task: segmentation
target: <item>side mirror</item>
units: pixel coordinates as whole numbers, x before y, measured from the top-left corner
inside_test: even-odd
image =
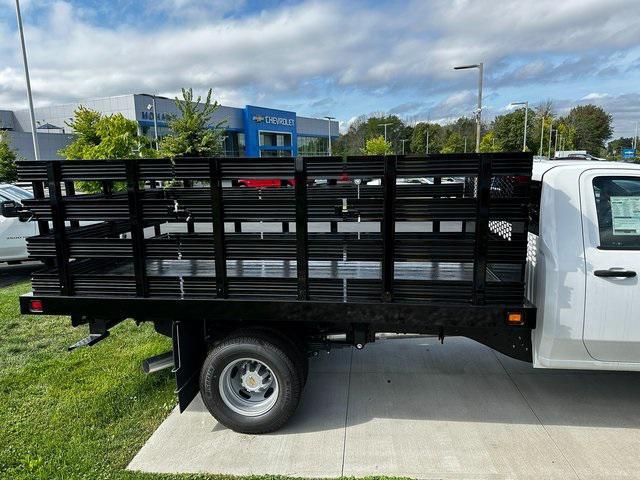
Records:
[[[0,204],[0,215],[1,215],[7,218],[14,217],[18,217],[18,210],[20,206],[17,202],[13,201],[5,201]]]

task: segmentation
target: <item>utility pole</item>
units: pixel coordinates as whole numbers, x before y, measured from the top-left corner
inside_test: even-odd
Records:
[[[555,137],[554,152],[554,157],[556,152],[559,150],[557,149],[558,145],[558,129],[556,129],[555,132]]]
[[[551,148],[553,129],[553,120],[552,118],[549,128],[549,133],[548,152],[548,158],[551,159]]]
[[[474,68],[478,68],[479,72],[478,85],[478,103],[476,115],[476,153],[480,152],[481,119],[482,105],[483,72],[483,61],[478,64],[468,65],[454,67],[455,70],[469,69]]]
[[[638,123],[636,120],[635,127],[635,134],[634,138],[633,145],[634,150],[637,150],[638,134]],[[636,155],[637,157],[637,152]]]
[[[31,128],[32,130],[32,138],[34,149],[34,156],[35,160],[40,160],[40,155],[35,118],[32,94],[26,49],[19,0],[16,0],[16,14],[19,32],[22,53],[25,73],[27,93],[29,107]]]
[[[464,140],[464,153],[467,153],[467,138],[465,135]]]
[[[523,140],[523,147],[522,151],[525,152],[526,150],[527,131],[528,121],[528,107],[529,103],[530,102],[527,101],[523,102],[512,102],[511,105],[524,105],[525,107],[524,131]]]
[[[332,156],[332,148],[331,129],[331,121],[335,119],[335,117],[327,116],[323,117],[328,120],[328,152],[329,156]]]

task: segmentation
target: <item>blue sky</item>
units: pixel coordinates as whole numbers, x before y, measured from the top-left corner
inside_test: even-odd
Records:
[[[527,100],[533,105],[550,99],[559,114],[576,104],[597,103],[614,115],[615,135],[632,135],[636,120],[640,120],[640,19],[637,0],[508,0],[334,1],[173,0],[103,1],[22,0],[36,105],[44,105],[133,92],[152,92],[173,97],[185,85],[201,93],[211,86],[221,103],[237,106],[254,104],[294,110],[303,115],[338,117],[344,128],[355,116],[379,112],[394,113],[409,122],[428,120],[444,122],[473,113],[477,78],[474,71],[452,71],[456,64],[485,62],[485,104],[483,114],[487,119],[506,111],[510,102]],[[22,68],[20,61],[13,0],[0,0],[0,108],[18,109],[26,106]]]

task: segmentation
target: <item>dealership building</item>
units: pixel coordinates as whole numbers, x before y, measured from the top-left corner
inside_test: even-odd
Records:
[[[329,151],[329,135],[334,139],[339,135],[338,121],[300,116],[295,112],[250,105],[243,108],[220,106],[211,118],[212,126],[222,122],[225,131],[224,148],[225,156],[272,157],[307,155],[327,155]],[[35,117],[41,159],[59,158],[56,152],[73,140],[73,131],[68,125],[80,105],[107,115],[120,113],[125,117],[138,123],[139,133],[150,138],[161,137],[169,133],[168,121],[173,116],[180,115],[173,99],[143,94],[126,95],[80,101],[76,103],[36,108]],[[14,111],[0,110],[0,129],[5,131],[13,148],[22,158],[34,159],[29,110]]]

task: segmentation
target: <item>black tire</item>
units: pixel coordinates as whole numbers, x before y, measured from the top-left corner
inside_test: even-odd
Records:
[[[294,413],[300,400],[302,388],[302,381],[298,359],[285,349],[280,342],[269,339],[267,335],[237,335],[233,334],[215,346],[209,353],[202,367],[200,378],[200,389],[203,400],[210,413],[222,424],[238,433],[258,434],[272,432],[283,426]],[[267,412],[257,416],[246,416],[231,409],[225,402],[220,392],[220,377],[226,366],[234,361],[246,357],[253,358],[268,366],[278,381],[278,398]]]
[[[277,342],[280,347],[288,353],[295,356],[302,380],[302,389],[306,385],[308,377],[309,367],[309,359],[306,347],[299,335],[295,334],[285,334],[282,330],[267,326],[261,325],[259,326],[249,327],[237,330],[230,335],[230,337],[240,335],[259,336],[273,342]]]

